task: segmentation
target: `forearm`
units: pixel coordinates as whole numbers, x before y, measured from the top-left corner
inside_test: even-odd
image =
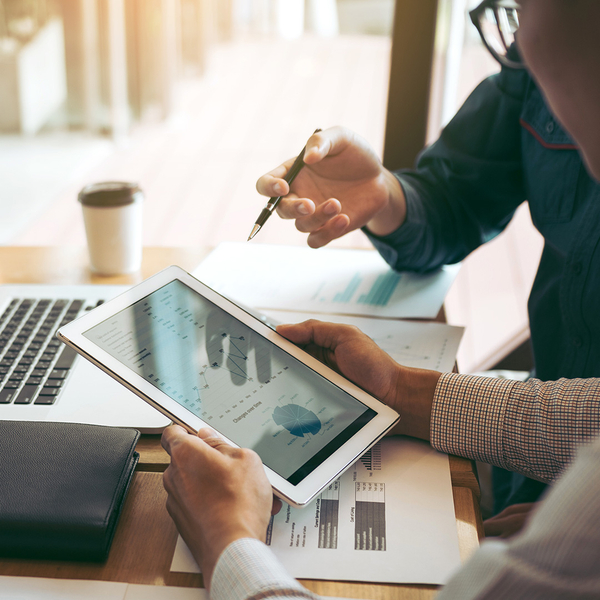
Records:
[[[382,236],[378,231],[368,228],[363,229],[388,263],[397,270],[430,271],[442,265],[458,262],[474,249],[501,232],[510,220],[515,210],[526,198],[521,159],[521,128],[519,124],[524,92],[528,80],[525,74],[503,73],[481,83],[446,127],[437,141],[420,155],[416,169],[397,171],[406,201],[406,216],[399,228]]]
[[[578,446],[591,440],[600,432],[600,379],[572,380],[560,380],[556,382],[542,382],[535,380],[520,382],[453,374],[445,374],[440,377],[433,399],[431,417],[431,444],[441,451],[479,460],[544,481],[552,481],[571,461]]]

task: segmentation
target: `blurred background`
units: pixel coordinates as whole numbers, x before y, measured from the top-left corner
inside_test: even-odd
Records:
[[[394,91],[390,85],[393,50],[410,32],[419,2],[400,0],[0,0],[0,245],[85,245],[85,236],[76,194],[85,184],[102,180],[138,181],[145,193],[144,242],[147,246],[213,246],[223,241],[244,241],[265,201],[255,191],[256,178],[297,153],[314,129],[343,124],[361,134],[383,156],[398,98],[411,96],[412,82],[397,79]],[[426,94],[418,101],[427,117],[426,141],[432,141],[475,85],[499,67],[482,45],[466,14],[475,2],[468,0],[422,0],[421,7],[434,11],[432,57],[428,57]],[[519,253],[513,298],[496,295],[482,302],[471,297],[480,279],[477,269],[464,269],[446,305],[450,322],[462,324],[492,321],[505,336],[505,325],[497,322],[498,303],[509,303],[526,325],[525,303],[537,257],[528,250],[523,268],[522,250],[523,228],[531,229],[525,210],[515,233],[502,234],[496,260],[512,263]],[[260,243],[304,244],[305,237],[290,222],[274,221],[260,233]],[[496,350],[475,339],[463,343],[461,369],[472,370],[484,366]],[[335,246],[369,247],[360,231],[336,241]],[[490,254],[474,254],[473,264],[489,271]],[[408,66],[421,60],[408,51],[401,58]]]

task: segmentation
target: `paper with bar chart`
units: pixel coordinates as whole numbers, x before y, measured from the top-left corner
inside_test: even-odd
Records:
[[[443,584],[460,564],[455,514],[447,456],[436,452],[427,444],[418,441],[392,437],[379,442],[306,508],[297,509],[285,504],[279,514],[272,518],[267,533],[267,543],[292,576],[299,578],[400,583]],[[198,568],[183,540],[178,538],[171,571],[198,572]]]
[[[353,250],[324,248],[318,250],[302,247],[238,243],[221,243],[200,265],[193,274],[207,285],[223,294],[250,306],[265,309],[300,310],[331,314],[342,314],[405,318],[433,318],[438,314],[448,290],[458,273],[459,265],[447,266],[432,274],[422,275],[406,272],[399,273],[392,270],[376,251],[368,250]]]

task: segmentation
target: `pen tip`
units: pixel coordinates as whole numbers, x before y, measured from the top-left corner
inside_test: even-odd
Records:
[[[252,239],[253,239],[260,229],[260,226],[255,224],[250,235],[249,236],[247,241],[249,241]]]

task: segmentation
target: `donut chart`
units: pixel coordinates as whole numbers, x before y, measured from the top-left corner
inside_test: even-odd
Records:
[[[321,422],[315,413],[297,404],[286,404],[288,405],[275,407],[272,417],[276,424],[281,426],[288,430],[293,435],[299,437],[303,437],[307,434],[316,435],[321,429]]]

